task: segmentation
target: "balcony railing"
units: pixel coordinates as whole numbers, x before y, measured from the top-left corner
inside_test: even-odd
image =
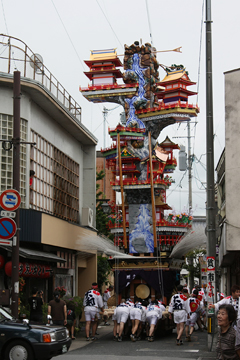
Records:
[[[76,119],[81,124],[81,107],[71,96],[53,75],[43,63],[40,56],[38,56],[21,40],[11,36],[1,34],[2,38],[0,41],[0,72],[9,74],[13,74],[16,68],[21,72],[21,76],[31,79],[39,83],[49,91]]]
[[[151,184],[151,180],[150,179],[146,180],[142,180],[132,179],[134,180],[127,179],[123,179],[123,185],[149,185]],[[171,185],[171,183],[170,181],[166,181],[159,179],[155,178],[157,179],[154,179],[154,184],[161,184],[167,186],[167,187]],[[110,181],[110,185],[113,186],[120,186],[120,180],[115,180],[117,181]]]
[[[143,109],[136,111],[137,114],[142,114],[150,112],[156,112],[162,110],[167,110],[180,108],[184,109],[195,110],[198,114],[200,110],[198,106],[186,103],[183,103],[179,101],[172,104],[165,104],[162,100],[162,103],[161,101],[158,107]]]

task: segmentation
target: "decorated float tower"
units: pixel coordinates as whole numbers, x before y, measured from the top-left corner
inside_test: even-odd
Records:
[[[124,250],[126,256],[110,260],[112,268],[115,272],[116,291],[120,297],[134,297],[143,291],[145,298],[160,296],[165,299],[170,297],[176,282],[177,272],[180,268],[179,264],[175,264],[169,257],[171,250],[191,226],[191,214],[169,215],[166,219],[164,212],[171,209],[171,205],[166,203],[166,191],[174,181],[171,175],[178,164],[173,152],[180,149],[168,136],[159,143],[158,139],[162,129],[177,122],[189,121],[193,117],[197,116],[199,111],[198,106],[189,104],[188,97],[197,93],[189,91],[188,87],[196,83],[190,81],[189,76],[183,65],[172,65],[165,69],[166,73],[165,77],[160,81],[158,72],[159,66],[156,56],[156,49],[148,43],[140,46],[138,42],[125,47],[124,60],[122,65],[115,49],[96,51],[91,51],[90,61],[85,61],[90,70],[85,73],[92,82],[87,88],[79,88],[83,96],[91,102],[111,102],[123,105],[126,123],[119,123],[115,129],[109,129],[109,134],[112,140],[112,147],[101,150],[106,159],[107,167],[111,169],[115,175],[115,179],[111,184],[114,190],[121,194],[121,206],[116,206],[116,216],[110,216],[109,225],[111,232],[115,234],[115,244]],[[117,79],[122,79],[122,84],[117,84]]]

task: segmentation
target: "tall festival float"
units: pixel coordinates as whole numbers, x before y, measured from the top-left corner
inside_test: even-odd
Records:
[[[160,82],[158,70],[159,64],[156,57],[157,51],[148,43],[141,45],[137,41],[130,46],[125,45],[123,65],[115,49],[91,51],[90,60],[84,61],[90,70],[84,73],[92,83],[86,88],[80,87],[81,94],[88,100],[95,103],[111,102],[122,105],[125,119],[113,129],[109,129],[109,134],[112,140],[112,147],[101,150],[106,160],[106,167],[112,170],[115,179],[111,184],[112,188],[121,195],[121,205],[115,207],[117,214],[111,217],[109,224],[111,231],[115,236],[115,245],[124,250],[123,256],[110,259],[110,263],[115,275],[115,291],[118,296],[118,302],[122,297],[134,299],[136,295],[142,298],[153,299],[161,297],[166,305],[178,280],[181,266],[169,258],[171,251],[191,227],[191,214],[172,215],[164,216],[164,211],[173,209],[166,202],[166,191],[174,181],[171,176],[177,165],[176,159],[173,155],[174,150],[180,149],[168,136],[159,143],[161,130],[172,124],[189,121],[192,117],[196,117],[199,111],[198,107],[188,103],[188,97],[197,93],[187,90],[189,86],[194,85],[183,65],[173,65],[164,68],[166,75]]]

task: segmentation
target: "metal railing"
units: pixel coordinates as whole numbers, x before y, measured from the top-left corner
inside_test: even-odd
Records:
[[[20,71],[22,76],[33,80],[39,83],[49,91],[76,119],[81,124],[81,107],[71,96],[53,75],[43,63],[40,55],[34,53],[24,42],[17,38],[8,35],[0,34],[0,72],[11,74],[16,70]]]

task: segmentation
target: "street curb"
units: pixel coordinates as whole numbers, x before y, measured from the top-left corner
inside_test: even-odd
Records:
[[[92,343],[92,341],[86,341],[85,330],[85,328],[81,333],[80,337],[77,337],[76,340],[73,340],[69,350],[69,352],[73,351],[86,346]],[[113,332],[113,323],[112,325],[110,321],[110,326],[99,325],[98,328],[99,336],[98,334],[97,338],[100,339],[107,334]]]

